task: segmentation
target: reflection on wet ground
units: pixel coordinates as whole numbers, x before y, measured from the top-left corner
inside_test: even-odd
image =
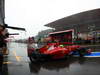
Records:
[[[65,59],[61,60],[52,61],[44,62],[37,62],[29,63],[30,71],[32,73],[41,75],[45,74],[44,75],[48,74],[46,75],[53,74],[58,75],[56,74],[63,75],[67,75],[65,74],[72,75],[84,75],[84,74],[88,75],[92,74],[90,75],[99,75],[100,73],[100,63],[99,65],[100,61],[100,58],[84,58],[80,57],[82,58],[74,57],[76,58],[70,58],[66,60]]]
[[[83,62],[85,58],[81,60],[77,60],[80,58],[76,59],[72,58],[71,59],[67,59],[66,61],[66,59],[58,60],[49,61],[43,62],[31,62],[29,63],[30,69],[30,71],[34,73],[38,73],[41,69],[41,68],[49,70],[53,70],[58,71],[61,69],[67,68],[68,69],[70,65],[71,64],[75,62],[83,63]]]

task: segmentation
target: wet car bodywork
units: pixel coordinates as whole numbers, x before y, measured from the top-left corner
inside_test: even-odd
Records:
[[[50,60],[55,59],[53,60],[59,59],[66,58],[70,56],[72,56],[76,54],[77,54],[81,57],[82,57],[87,54],[90,54],[91,53],[91,49],[79,46],[80,45],[76,45],[66,46],[56,43],[50,43],[52,44],[48,44],[38,49],[33,49],[35,48],[31,49],[28,49],[28,55],[31,61],[35,61],[33,60],[37,61],[40,60],[38,61],[43,60]]]
[[[38,60],[45,60],[58,59],[65,58],[71,56],[75,54],[77,54],[82,57],[83,56],[86,54],[90,54],[91,53],[91,49],[85,48],[87,47],[82,47],[79,45],[72,45],[74,44],[73,41],[73,35],[72,35],[74,32],[74,30],[73,29],[62,31],[61,31],[49,33],[48,37],[46,37],[48,38],[44,40],[47,41],[47,44],[40,48],[36,49],[35,47],[31,47],[31,46],[27,48],[31,48],[33,49],[28,49],[28,55],[31,61],[35,60],[33,59]],[[29,37],[29,44],[32,45],[32,40],[35,45],[35,40],[31,38],[31,40]]]

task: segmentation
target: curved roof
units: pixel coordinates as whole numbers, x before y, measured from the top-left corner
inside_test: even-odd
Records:
[[[77,25],[83,24],[95,22],[100,22],[100,9],[93,9],[95,10],[91,10],[79,13],[69,16],[63,18],[47,24],[45,26],[51,27],[54,28],[65,26],[71,27],[70,26],[76,25],[79,24]]]

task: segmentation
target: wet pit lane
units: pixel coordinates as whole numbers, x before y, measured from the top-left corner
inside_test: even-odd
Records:
[[[11,45],[10,43],[9,50],[10,48],[10,53],[6,59],[5,57],[5,61],[3,65],[3,69],[0,75],[100,75],[100,57],[92,57],[88,58],[84,57],[86,58],[78,57],[71,57],[67,59],[57,60],[42,62],[33,62],[31,63],[27,56],[27,45],[25,44],[12,43]]]
[[[99,65],[100,61],[96,62],[98,60],[100,60],[99,58],[93,59],[95,58],[69,58],[71,59],[64,60],[60,60],[48,62],[42,63],[31,63],[29,64],[30,68],[30,72],[37,75],[52,75],[50,74],[55,75],[100,75],[100,63]]]

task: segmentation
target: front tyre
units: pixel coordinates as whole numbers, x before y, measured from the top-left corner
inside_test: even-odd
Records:
[[[29,56],[29,58],[31,62],[35,61],[33,57]]]

